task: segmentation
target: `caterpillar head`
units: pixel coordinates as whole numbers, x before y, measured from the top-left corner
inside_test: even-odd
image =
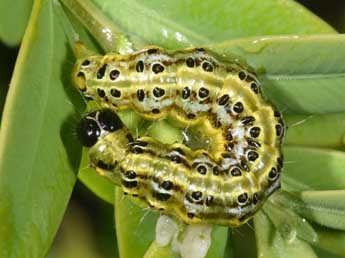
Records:
[[[131,139],[131,136],[116,113],[108,109],[102,109],[86,114],[81,120],[78,129],[78,136],[83,146],[90,148],[89,155],[90,162],[92,167],[96,167],[97,172],[104,175],[109,172],[114,173],[114,170],[118,161],[124,158],[128,143]]]

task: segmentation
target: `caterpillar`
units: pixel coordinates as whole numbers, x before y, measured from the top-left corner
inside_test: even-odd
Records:
[[[158,47],[150,47],[128,55],[113,54],[88,56],[78,59],[73,70],[72,77],[74,84],[86,98],[94,100],[103,107],[82,118],[79,129],[79,133],[82,143],[90,148],[89,153],[90,162],[100,174],[109,178],[117,185],[121,186],[124,192],[145,202],[152,208],[176,217],[188,224],[197,223],[215,224],[236,227],[250,219],[272,193],[280,187],[280,176],[283,165],[283,157],[281,147],[285,132],[285,126],[281,113],[264,98],[260,83],[252,69],[240,63],[224,61],[202,48],[192,48],[170,52]],[[134,139],[114,111],[132,109],[145,118],[154,121],[167,118],[182,127],[193,127],[200,133],[200,137],[207,139],[207,148],[193,149],[185,144],[179,143],[168,145],[146,136]]]

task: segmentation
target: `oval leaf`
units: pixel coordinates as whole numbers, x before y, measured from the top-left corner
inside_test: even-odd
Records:
[[[339,151],[323,149],[298,147],[290,147],[284,147],[284,153],[285,157],[284,164],[284,170],[282,174],[282,186],[284,190],[292,191],[315,190],[328,190],[345,189],[345,175],[343,171],[345,164],[345,153]]]
[[[9,45],[12,46],[18,45],[22,39],[30,14],[32,6],[34,1],[32,0],[2,0],[0,3],[0,40]]]
[[[344,147],[345,131],[345,112],[340,113],[329,114],[321,115],[291,115],[285,116],[285,121],[288,127],[287,133],[285,141],[285,145],[295,145],[309,147],[336,148]]]
[[[305,242],[296,238],[291,239],[288,241],[282,237],[278,231],[276,231],[273,225],[267,216],[262,212],[258,212],[254,219],[255,230],[258,250],[258,257],[273,258],[293,258],[297,257],[312,258],[317,258],[317,257],[312,248]]]
[[[73,58],[62,23],[57,19],[59,10],[53,6],[53,1],[36,1],[33,10],[23,41],[13,75],[4,110],[0,134],[0,217],[2,222],[0,226],[0,257],[18,257],[39,258],[44,257],[52,241],[61,221],[76,179],[76,174],[79,163],[81,150],[74,135],[74,120],[77,107],[70,102],[78,98],[77,93],[71,88],[68,75],[70,71]]]
[[[286,208],[292,209],[302,217],[317,223],[321,225],[326,226],[331,228],[345,231],[345,202],[343,201],[345,196],[345,190],[338,190],[336,191],[303,191],[303,192],[294,194],[290,193],[281,193],[274,196],[274,201],[278,203]]]

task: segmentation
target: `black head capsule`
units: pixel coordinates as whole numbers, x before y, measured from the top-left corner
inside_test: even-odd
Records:
[[[123,128],[123,124],[119,117],[116,114],[116,113],[108,109],[103,109],[105,110],[100,110],[92,112],[83,117],[80,122],[77,131],[79,139],[83,146],[87,147],[91,147],[96,144],[101,134],[102,130],[108,131],[109,132],[113,132],[122,128]]]
[[[94,117],[96,112],[93,112],[82,118],[79,124],[77,131],[78,137],[83,146],[87,147],[91,147],[92,146],[96,143],[98,139],[101,134],[101,129],[98,124],[92,117]]]
[[[113,132],[123,128],[124,126],[122,122],[115,112],[114,112],[109,109],[105,109],[100,111],[99,112],[98,117],[98,121],[102,129],[106,131]]]

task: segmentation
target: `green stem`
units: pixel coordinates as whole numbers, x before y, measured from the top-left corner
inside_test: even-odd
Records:
[[[92,34],[105,52],[117,52],[122,54],[127,53],[133,52],[133,44],[121,30],[113,24],[113,22],[107,17],[89,0],[60,0],[63,4],[88,30]]]

